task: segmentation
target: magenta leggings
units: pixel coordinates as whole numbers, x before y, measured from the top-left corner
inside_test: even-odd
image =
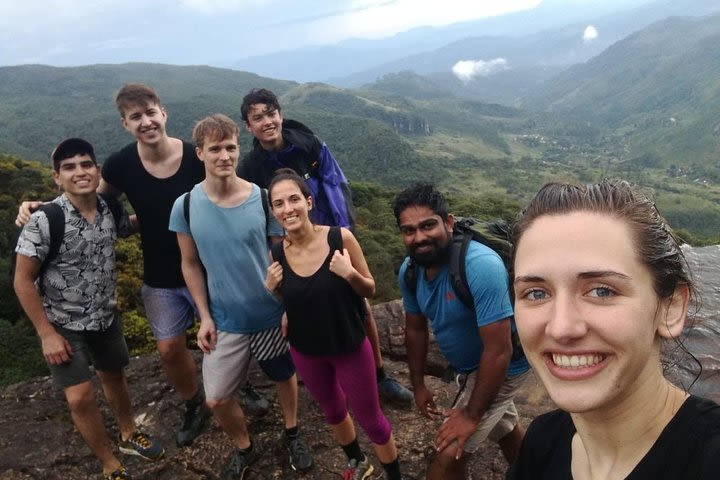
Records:
[[[347,415],[349,406],[361,427],[373,444],[384,445],[389,441],[392,429],[389,422],[382,412],[379,401],[373,353],[369,342],[366,337],[360,347],[349,354],[321,356],[307,355],[299,352],[291,346],[290,352],[297,371],[311,394],[321,407],[328,424],[337,425],[343,421]]]

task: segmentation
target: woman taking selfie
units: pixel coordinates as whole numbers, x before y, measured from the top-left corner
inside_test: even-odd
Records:
[[[348,404],[371,442],[389,480],[402,480],[397,452],[390,424],[381,409],[378,396],[373,351],[363,329],[364,299],[375,292],[375,284],[359,244],[350,231],[344,228],[312,225],[308,215],[313,205],[309,189],[303,179],[290,169],[280,169],[269,184],[269,196],[273,214],[287,232],[284,241],[273,246],[272,253],[273,261],[268,269],[266,287],[282,298],[287,313],[287,336],[293,361],[309,392],[319,404],[332,431],[348,458],[348,466],[342,478],[352,480],[372,478],[373,466],[359,447],[353,422],[347,410]]]
[[[679,244],[649,198],[626,182],[609,180],[595,185],[580,186],[558,183],[545,184],[521,215],[514,231],[514,273],[515,321],[527,357],[559,410],[537,417],[529,427],[517,463],[508,471],[508,479],[596,479],[720,479],[720,408],[716,403],[690,395],[663,377],[660,348],[664,340],[677,342],[683,331],[692,286]]]

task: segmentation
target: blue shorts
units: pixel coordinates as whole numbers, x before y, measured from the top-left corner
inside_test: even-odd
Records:
[[[169,339],[186,334],[186,330],[191,328],[197,315],[197,310],[187,287],[167,288],[157,288],[142,284],[141,293],[149,325],[156,341]]]

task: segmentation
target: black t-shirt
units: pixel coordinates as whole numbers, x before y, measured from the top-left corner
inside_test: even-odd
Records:
[[[352,288],[348,282],[329,270],[329,264],[335,250],[342,251],[343,246],[340,227],[330,227],[328,234],[329,254],[319,269],[309,277],[299,276],[291,269],[286,260],[280,243],[273,245],[273,257],[280,262],[283,268],[283,280],[280,287],[288,319],[288,340],[290,345],[302,353],[309,355],[336,355],[353,352],[358,348],[365,337],[363,322],[364,300]]]
[[[138,153],[137,143],[131,143],[119,151],[112,154],[103,165],[102,172],[103,179],[114,187],[125,193],[139,220],[144,263],[144,282],[151,287],[160,288],[172,288],[185,286],[181,270],[181,258],[176,235],[168,229],[170,213],[175,200],[205,178],[204,164],[197,158],[193,144],[183,142],[183,154],[180,167],[175,174],[167,178],[158,178],[150,174],[143,166]]]
[[[625,480],[717,480],[720,476],[720,406],[711,401],[694,396],[690,396],[663,430],[654,444]],[[517,462],[509,469],[506,479],[511,480],[571,480],[571,442],[576,430],[569,414],[560,409],[537,417],[528,428]]]

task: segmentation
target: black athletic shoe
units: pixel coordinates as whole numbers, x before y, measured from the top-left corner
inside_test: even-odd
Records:
[[[286,435],[285,438],[285,444],[289,457],[289,464],[293,470],[301,472],[308,470],[313,465],[313,459],[302,441],[300,440],[299,436],[290,437]]]
[[[238,390],[240,394],[240,402],[246,412],[254,416],[260,417],[266,415],[269,411],[269,402],[254,388],[249,383]]]
[[[378,388],[380,396],[382,399],[404,405],[408,405],[412,403],[414,399],[413,394],[405,387],[399,383],[393,378],[386,375],[383,379],[378,381]]]
[[[239,450],[235,450],[230,456],[220,476],[220,480],[242,480],[245,478],[245,474],[250,465],[255,461],[257,457],[254,450],[248,453],[243,452]]]
[[[176,442],[177,446],[181,447],[190,445],[196,437],[202,433],[206,429],[209,424],[212,413],[203,400],[193,407],[187,408],[184,417],[183,423],[180,429],[176,434]]]

